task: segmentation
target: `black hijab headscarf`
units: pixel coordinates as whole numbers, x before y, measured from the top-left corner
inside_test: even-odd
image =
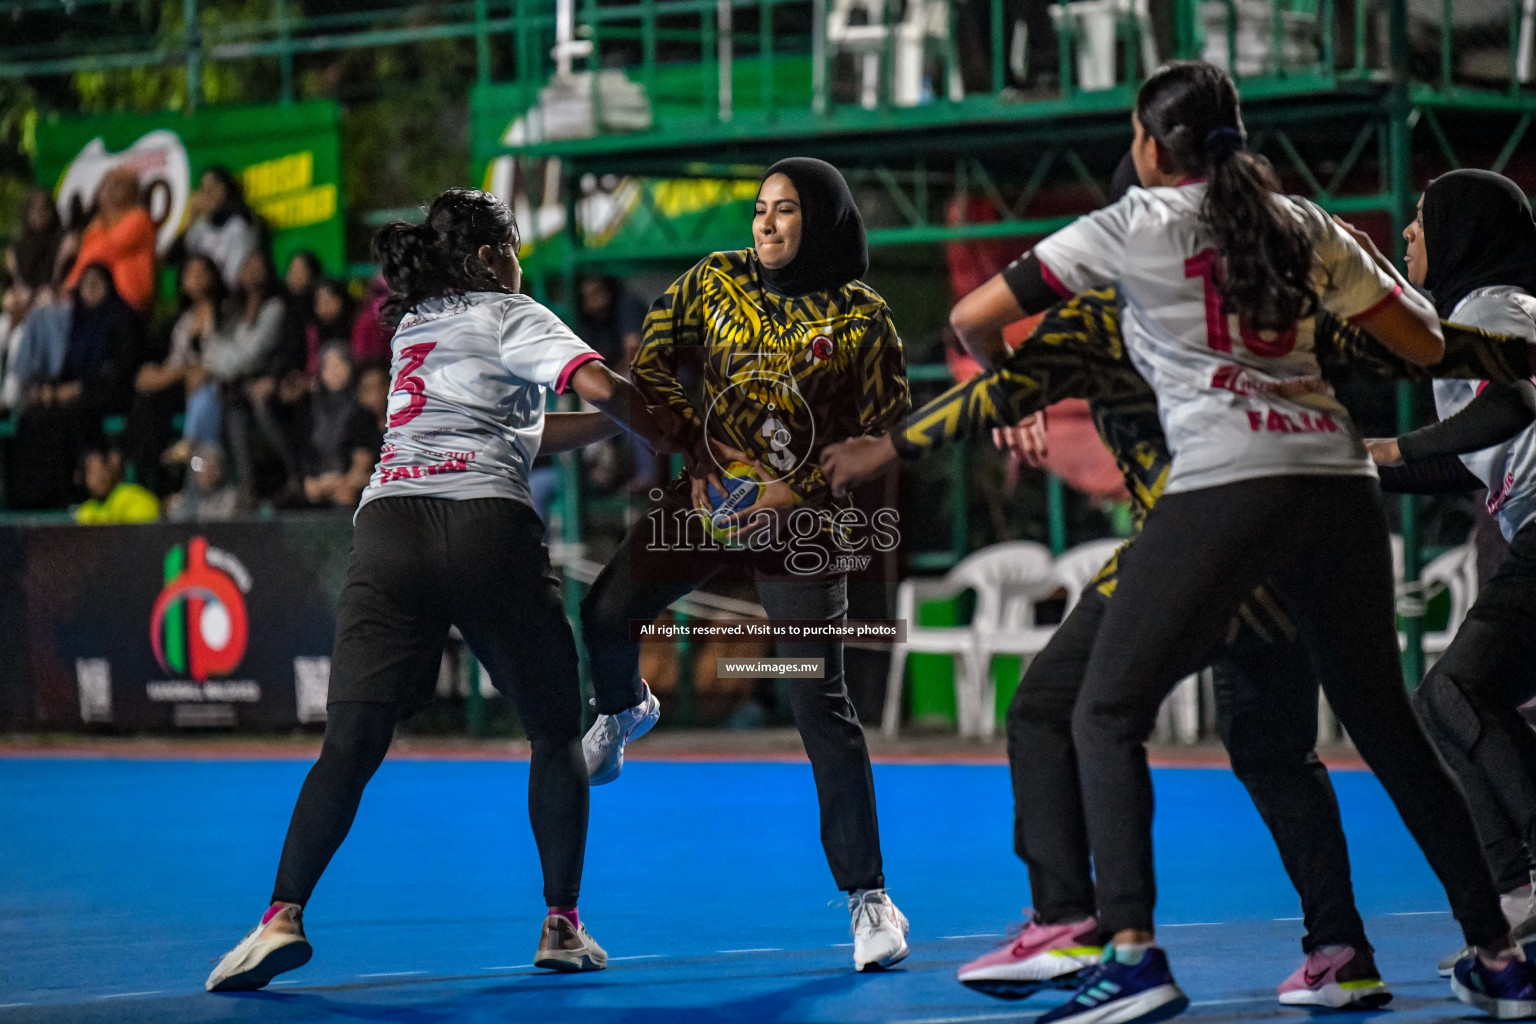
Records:
[[[784,174],[797,190],[802,214],[802,230],[799,250],[788,264],[776,270],[759,265],[763,280],[774,292],[791,297],[840,288],[863,276],[868,269],[868,251],[861,217],[847,184],[840,172],[830,164],[814,158],[789,158],[773,164],[763,176],[763,181],[775,174]]]
[[[130,345],[139,325],[135,313],[117,292],[109,269],[102,263],[92,263],[83,274],[98,274],[105,280],[106,294],[98,305],[89,308],[80,298],[81,284],[76,285],[65,352],[62,379],[68,381],[90,381],[101,373],[105,365],[120,345]]]
[[[1447,319],[1458,303],[1476,288],[1512,284],[1536,296],[1536,224],[1523,189],[1504,176],[1484,170],[1456,170],[1432,180],[1424,194],[1422,214],[1427,266],[1424,287],[1430,292],[1439,315]]]

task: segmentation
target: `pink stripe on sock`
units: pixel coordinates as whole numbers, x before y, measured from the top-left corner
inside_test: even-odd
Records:
[[[577,908],[572,908],[568,910],[563,910],[552,907],[548,908],[548,915],[566,918],[574,927],[580,928],[579,913]]]
[[[261,921],[262,926],[264,926],[279,913],[288,908],[289,905],[284,903],[273,903],[265,913]]]

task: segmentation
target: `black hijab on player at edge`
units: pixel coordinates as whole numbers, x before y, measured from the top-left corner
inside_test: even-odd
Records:
[[[1457,304],[1475,289],[1498,285],[1512,285],[1536,296],[1536,223],[1522,188],[1504,176],[1485,170],[1456,170],[1434,179],[1425,190],[1422,213],[1427,269],[1424,287],[1430,292],[1439,315],[1447,320]]]
[[[802,219],[801,243],[795,257],[786,265],[774,271],[759,264],[761,276],[770,289],[785,296],[798,297],[815,292],[840,288],[863,276],[868,269],[868,251],[862,219],[845,179],[832,164],[813,158],[788,158],[773,164],[762,177],[764,181],[776,173],[786,175],[798,193]]]

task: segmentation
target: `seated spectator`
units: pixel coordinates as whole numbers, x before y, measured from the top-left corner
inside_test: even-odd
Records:
[[[5,265],[14,285],[25,288],[41,305],[51,300],[57,273],[63,235],[63,226],[56,207],[48,193],[36,188],[27,195],[21,234],[5,251]]]
[[[342,342],[350,347],[356,318],[355,305],[344,282],[327,277],[317,283],[314,293],[313,318],[309,335],[309,358],[306,365],[311,376],[319,372],[319,355],[321,348],[332,342]]]
[[[362,367],[357,374],[356,394],[360,405],[373,416],[381,446],[383,435],[387,429],[390,384],[389,367],[376,363]]]
[[[368,282],[368,296],[361,310],[354,320],[351,335],[351,346],[354,359],[357,365],[376,363],[388,364],[391,359],[391,341],[394,330],[385,326],[382,313],[383,305],[390,295],[390,289],[380,274],[375,276]]]
[[[312,374],[311,337],[315,316],[315,293],[324,273],[317,256],[310,250],[300,250],[291,256],[284,275],[284,299],[285,309],[280,344],[270,367],[271,375],[278,377],[293,371]],[[315,342],[315,356],[319,353]]]
[[[181,491],[171,496],[165,503],[165,519],[172,522],[198,522],[225,521],[238,517],[242,511],[238,489],[225,478],[223,454],[217,446],[202,444],[194,449],[188,461],[188,472],[185,486]]]
[[[255,445],[264,440],[268,452],[282,452],[286,445],[262,410],[253,408],[252,396],[247,393],[246,384],[259,377],[279,344],[285,305],[277,293],[278,285],[268,256],[264,250],[251,253],[242,266],[228,316],[204,346],[202,364],[223,403],[222,421],[236,481],[248,498],[254,498],[257,490],[256,469],[259,457]],[[211,396],[200,396],[200,403]]]
[[[159,500],[144,487],[124,481],[123,462],[119,453],[104,443],[98,442],[87,446],[82,454],[81,467],[85,488],[89,498],[74,510],[75,522],[87,525],[105,525],[153,522],[159,518],[160,508]]]
[[[5,292],[0,301],[0,416],[20,406],[23,382],[17,371],[25,336],[26,321],[32,305],[33,293],[26,285],[16,284]]]
[[[349,507],[355,505],[358,497],[368,482],[380,453],[382,438],[375,415],[363,407],[353,392],[353,367],[348,348],[334,342],[322,350],[320,375],[308,406],[308,430],[300,461],[302,467],[304,500],[310,505]]]
[[[187,409],[189,395],[197,393],[207,381],[201,365],[202,351],[220,327],[220,311],[228,296],[216,265],[206,256],[195,254],[182,263],[178,284],[179,311],[158,354],[139,369],[135,378],[135,392],[123,438],[123,450],[139,481],[157,494],[167,494],[172,484],[165,470],[163,457],[174,439],[174,418]],[[201,420],[188,416],[184,436],[205,443],[218,443],[221,434],[215,405],[211,422],[206,413]]]
[[[132,308],[140,313],[147,312],[153,297],[155,262],[155,228],[143,201],[138,179],[130,169],[119,168],[106,173],[97,192],[97,211],[81,237],[73,269],[65,281],[65,288],[75,288],[86,267],[99,263],[109,268],[116,293]]]
[[[216,165],[204,170],[198,187],[191,196],[189,205],[194,218],[180,240],[175,256],[203,255],[212,260],[229,290],[237,289],[242,269],[249,256],[263,248],[262,232],[257,217],[246,205],[242,183],[228,168]]]

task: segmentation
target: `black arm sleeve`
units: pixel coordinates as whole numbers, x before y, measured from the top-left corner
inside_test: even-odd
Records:
[[[1055,290],[1045,278],[1040,261],[1030,252],[1017,259],[1002,271],[1002,276],[1026,316],[1042,312],[1061,301],[1063,296]]]
[[[1490,383],[1463,409],[1449,418],[1408,433],[1398,439],[1404,462],[1413,463],[1444,456],[1452,456],[1479,451],[1510,440],[1536,420],[1526,388],[1523,384],[1505,383]]]
[[[1441,456],[1395,466],[1377,466],[1382,490],[1389,493],[1430,494],[1459,493],[1483,488],[1484,484],[1455,456]]]

